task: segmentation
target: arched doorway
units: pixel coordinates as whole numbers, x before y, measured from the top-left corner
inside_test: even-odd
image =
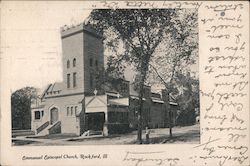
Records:
[[[54,107],[54,109],[53,107],[50,111],[50,124],[53,124],[58,121],[59,117],[59,113],[58,109]]]

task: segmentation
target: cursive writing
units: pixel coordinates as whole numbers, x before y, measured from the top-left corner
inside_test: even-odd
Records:
[[[177,157],[168,157],[164,156],[164,152],[160,151],[161,152],[126,152],[126,156],[125,154],[123,161],[126,162],[130,162],[128,161],[134,162],[135,166],[139,166],[139,165],[147,162],[149,164],[151,163],[153,165],[166,165],[173,166],[177,165],[177,164],[180,159]]]

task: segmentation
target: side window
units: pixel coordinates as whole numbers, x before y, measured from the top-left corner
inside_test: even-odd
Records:
[[[39,120],[40,118],[40,111],[35,111],[35,120]]]

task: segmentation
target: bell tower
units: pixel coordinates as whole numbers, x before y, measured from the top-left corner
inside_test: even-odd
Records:
[[[83,92],[87,94],[88,93],[92,93],[96,87],[95,76],[95,72],[104,68],[104,55],[103,40],[103,36],[99,34],[90,27],[83,24],[78,24],[80,25],[69,27],[65,27],[61,28],[62,49],[63,59],[62,57],[63,67],[63,85],[65,90],[69,93],[79,93]]]

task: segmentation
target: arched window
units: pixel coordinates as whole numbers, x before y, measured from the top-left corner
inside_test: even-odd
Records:
[[[76,59],[74,57],[73,62],[73,67],[77,66],[76,65]]]
[[[71,107],[71,117],[73,114],[73,107]]]
[[[73,75],[73,87],[76,87],[76,72],[74,72]]]
[[[70,68],[70,62],[71,61],[67,60],[67,68]]]
[[[67,88],[70,88],[70,74],[67,74]]]

